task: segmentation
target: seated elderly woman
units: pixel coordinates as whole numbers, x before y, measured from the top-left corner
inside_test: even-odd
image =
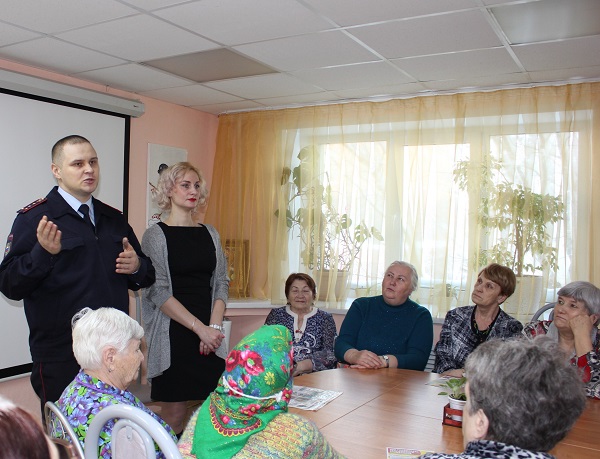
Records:
[[[576,371],[555,350],[556,345],[548,340],[529,342],[521,340],[508,340],[482,343],[468,358],[466,364],[467,383],[466,387],[467,401],[463,411],[462,429],[465,452],[455,455],[433,453],[421,457],[441,459],[460,458],[474,459],[479,458],[501,459],[510,458],[530,458],[549,459],[554,457],[547,452],[565,437],[584,409],[586,402],[584,387]]]
[[[576,281],[566,285],[559,290],[552,321],[543,320],[529,323],[524,327],[523,334],[530,339],[537,336],[546,335],[552,338],[569,358],[572,365],[577,366],[580,370],[582,379],[586,385],[586,392],[588,397],[600,399],[600,338],[597,327],[600,319],[600,289],[588,282]]]
[[[95,311],[85,307],[72,318],[73,334],[73,350],[75,357],[82,369],[64,391],[57,403],[58,408],[63,412],[74,429],[83,447],[88,428],[95,415],[106,406],[119,403],[131,405],[141,409],[160,422],[170,435],[177,441],[172,429],[127,389],[133,380],[137,378],[144,357],[140,348],[143,329],[136,321],[126,314],[114,308],[101,308]],[[110,433],[116,422],[110,421],[105,426],[99,438],[99,458],[111,458]],[[157,451],[157,458],[165,457]]]
[[[435,357],[434,372],[457,377],[461,376],[464,371],[464,364],[470,353],[479,345],[487,340],[511,338],[521,334],[523,327],[520,322],[500,309],[500,305],[513,294],[516,286],[516,277],[512,270],[507,267],[493,263],[480,271],[471,296],[474,306],[466,306],[453,309],[447,313],[443,324],[439,339],[435,347]]]
[[[315,282],[309,274],[299,273],[292,273],[285,282],[285,294],[288,301],[287,306],[272,309],[266,319],[265,325],[285,325],[293,336],[294,376],[312,372],[335,368],[337,364],[333,349],[335,338],[337,334],[335,322],[331,314],[321,310],[314,306],[317,295]]]
[[[382,284],[382,295],[373,297],[358,298],[353,302],[344,319],[334,347],[336,357],[353,368],[379,369],[388,367],[423,370],[427,364],[433,341],[433,324],[431,315],[428,310],[409,299],[409,295],[417,288],[418,276],[415,267],[406,262],[396,260],[386,270]]]
[[[10,459],[14,458],[41,459],[53,459],[78,457],[75,452],[69,449],[69,444],[55,443],[46,435],[39,422],[28,412],[6,399],[0,397],[0,458]]]
[[[314,424],[301,416],[286,413],[292,392],[292,349],[291,334],[286,327],[278,325],[264,326],[246,336],[231,350],[226,359],[226,368],[216,389],[193,415],[185,429],[178,446],[184,458],[204,458],[208,459],[231,458],[239,459],[246,458],[338,458],[342,457],[330,446]]]

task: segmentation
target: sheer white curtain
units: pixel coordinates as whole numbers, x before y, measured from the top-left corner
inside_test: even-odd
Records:
[[[220,118],[212,195],[219,196],[220,207],[212,202],[206,217],[231,237],[250,239],[250,295],[283,302],[283,282],[290,272],[303,271],[312,274],[330,307],[345,307],[352,296],[378,293],[384,270],[393,260],[405,260],[415,265],[420,277],[419,288],[411,297],[431,309],[434,316],[442,317],[449,308],[471,303],[470,295],[480,267],[495,260],[524,275],[519,284],[541,283],[541,297],[534,300],[516,293],[511,312],[523,320],[542,303],[553,299],[557,288],[572,280],[588,280],[600,284],[600,255],[593,229],[600,216],[598,183],[600,168],[592,153],[599,134],[599,84],[583,84],[396,100],[379,103],[362,103],[227,115]],[[537,232],[522,237],[518,222],[526,217],[538,223]],[[348,247],[352,247],[350,264],[345,263]],[[296,195],[298,184],[305,192]]]

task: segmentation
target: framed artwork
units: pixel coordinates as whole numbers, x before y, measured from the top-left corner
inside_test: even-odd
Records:
[[[224,251],[228,261],[228,275],[230,279],[229,298],[244,298],[249,297],[249,240],[225,239]]]
[[[161,221],[161,210],[154,201],[154,197],[159,176],[162,171],[173,164],[187,160],[187,150],[179,148],[155,144],[148,144],[148,162],[147,181],[148,185],[147,198],[147,225],[148,227],[155,223]]]

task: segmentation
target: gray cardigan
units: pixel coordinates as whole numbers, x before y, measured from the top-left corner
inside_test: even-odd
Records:
[[[158,224],[154,224],[145,231],[142,240],[142,249],[145,254],[150,257],[156,271],[156,282],[150,287],[143,290],[142,307],[142,316],[148,348],[147,371],[147,378],[150,383],[153,377],[159,376],[170,367],[171,361],[169,334],[170,318],[159,309],[173,295],[168,258],[167,242],[164,233]],[[212,225],[204,225],[211,235],[216,251],[216,266],[210,281],[212,292],[212,300],[211,311],[216,300],[221,299],[227,304],[228,297],[229,281],[227,274],[227,261],[221,245],[219,234]],[[216,352],[220,357],[225,358],[225,350],[222,345]]]

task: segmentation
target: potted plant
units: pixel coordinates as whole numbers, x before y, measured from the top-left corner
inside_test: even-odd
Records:
[[[320,272],[317,276],[322,286],[329,285],[329,272],[337,273],[336,297],[338,301],[344,296],[347,279],[354,262],[365,242],[372,238],[382,241],[383,237],[377,228],[368,226],[364,221],[354,222],[348,213],[339,211],[334,203],[333,192],[326,173],[319,173],[318,162],[318,152],[311,146],[300,150],[298,157],[300,164],[292,169],[286,167],[283,171],[281,181],[287,197],[286,220],[289,231],[297,230],[301,241],[301,258],[305,266]],[[319,299],[324,300],[328,290],[322,287]]]
[[[478,250],[477,269],[490,263],[495,262],[509,267],[514,271],[520,285],[532,285],[532,281],[522,282],[525,276],[536,276],[539,290],[539,294],[525,301],[536,310],[541,297],[541,279],[538,275],[545,270],[558,271],[558,249],[551,246],[550,227],[564,219],[564,206],[561,196],[537,193],[530,188],[520,184],[510,182],[503,174],[503,163],[487,153],[481,162],[467,160],[457,161],[453,173],[454,179],[461,190],[465,190],[480,203],[477,210],[477,221],[488,234],[495,232],[501,236],[492,247]],[[514,299],[518,299],[519,295],[514,295]],[[479,179],[474,183],[474,176]]]
[[[466,380],[465,376],[460,378],[449,378],[439,387],[446,387],[447,391],[440,392],[438,395],[447,395],[450,409],[459,411],[462,413],[466,400],[466,395],[465,390]],[[462,422],[462,415],[451,413],[448,414],[452,420]],[[445,419],[446,417],[446,408],[445,411]]]

